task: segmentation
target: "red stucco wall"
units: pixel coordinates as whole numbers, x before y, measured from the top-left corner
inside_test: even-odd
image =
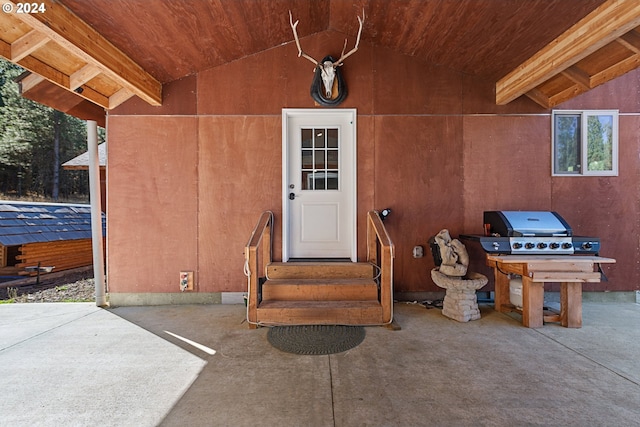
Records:
[[[340,107],[358,109],[358,190],[359,258],[364,256],[365,213],[371,209],[393,208],[392,216],[385,222],[397,248],[395,287],[397,291],[439,291],[428,276],[433,263],[429,255],[416,260],[410,255],[414,245],[423,245],[428,252],[427,239],[446,226],[453,235],[481,232],[482,211],[495,209],[558,210],[569,222],[577,233],[602,237],[602,255],[616,258],[618,263],[605,269],[610,282],[584,286],[588,290],[638,290],[640,262],[637,238],[640,164],[638,158],[640,118],[639,72],[633,72],[566,103],[558,108],[602,109],[615,108],[628,115],[620,115],[620,177],[599,178],[551,178],[550,112],[523,97],[506,106],[495,106],[492,82],[484,81],[372,46],[363,45],[347,62],[343,69],[350,95]],[[165,85],[163,107],[151,107],[134,98],[108,115],[108,279],[110,292],[178,292],[178,271],[195,270],[197,292],[245,291],[243,248],[262,210],[273,210],[276,216],[275,239],[276,257],[280,256],[281,232],[281,108],[316,108],[309,94],[313,65],[298,57],[293,43]],[[305,51],[316,57],[339,54],[344,35],[326,32],[304,39]]]

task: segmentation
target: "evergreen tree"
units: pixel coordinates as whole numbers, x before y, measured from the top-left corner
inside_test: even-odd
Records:
[[[557,115],[555,129],[556,151],[556,171],[570,171],[579,172],[580,168],[580,116],[567,114],[568,115]]]
[[[21,97],[18,92],[18,84],[13,80],[23,72],[21,68],[7,61],[0,59],[0,196],[5,198],[26,196],[38,198],[48,198],[56,200],[60,197],[88,200],[88,178],[85,171],[71,171],[61,170],[61,164],[86,150],[86,124],[80,120]]]

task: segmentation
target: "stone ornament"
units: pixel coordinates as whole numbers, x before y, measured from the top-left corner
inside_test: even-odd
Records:
[[[486,285],[488,281],[487,277],[481,274],[467,271],[469,263],[469,257],[465,246],[457,239],[452,240],[448,230],[443,229],[436,235],[434,239],[438,246],[442,262],[440,266],[432,269],[431,274],[432,279],[437,286],[446,289],[442,314],[447,317],[462,322],[480,319],[480,313],[477,303],[476,290]]]
[[[438,245],[442,261],[439,270],[443,275],[461,277],[466,274],[469,263],[469,257],[465,245],[457,239],[451,239],[448,229],[442,229],[435,237],[435,241]]]

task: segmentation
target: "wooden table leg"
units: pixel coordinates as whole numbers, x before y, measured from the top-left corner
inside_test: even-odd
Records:
[[[494,290],[494,309],[499,312],[504,312],[509,310],[505,310],[504,305],[508,304],[510,301],[509,278],[508,275],[502,273],[496,268],[494,268],[495,287]]]
[[[540,282],[533,282],[528,276],[522,276],[522,288],[523,306],[522,319],[524,327],[535,328],[543,327],[543,315],[544,293],[544,283]]]
[[[560,314],[562,326],[570,328],[581,328],[582,324],[582,283],[576,282],[565,282],[561,284],[560,294],[561,312]]]

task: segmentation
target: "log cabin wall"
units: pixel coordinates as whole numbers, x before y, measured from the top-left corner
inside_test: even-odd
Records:
[[[93,265],[92,239],[79,239],[72,240],[46,242],[30,243],[20,246],[19,250],[20,254],[16,258],[20,261],[14,266],[21,272],[25,271],[25,267],[41,265],[42,267],[49,266],[55,267],[54,271],[61,271],[81,267]],[[30,275],[35,275],[38,273],[33,273]]]
[[[636,290],[639,282],[638,224],[640,99],[637,70],[560,106],[569,109],[620,109],[620,173],[619,177],[577,178],[551,178],[550,112],[523,97],[505,106],[494,105],[494,82],[482,80],[362,42],[359,51],[347,60],[343,70],[350,94],[340,107],[358,109],[358,253],[361,260],[365,255],[365,212],[390,207],[394,210],[386,223],[397,249],[394,275],[396,292],[440,291],[428,276],[433,263],[428,251],[428,238],[445,227],[454,235],[481,232],[483,210],[556,210],[562,214],[579,234],[602,237],[602,255],[618,259],[618,263],[605,269],[610,282],[584,286],[586,290]],[[294,44],[290,43],[165,85],[163,107],[151,107],[134,98],[111,112],[108,117],[108,283],[110,293],[178,293],[178,271],[195,271],[197,293],[241,292],[246,289],[243,248],[261,211],[272,210],[276,217],[274,248],[276,259],[281,256],[281,108],[316,108],[309,94],[313,65],[298,57]],[[338,55],[344,40],[343,34],[327,31],[303,39],[305,51],[313,56]],[[423,245],[427,251],[424,258],[415,259],[411,256],[414,245]]]

